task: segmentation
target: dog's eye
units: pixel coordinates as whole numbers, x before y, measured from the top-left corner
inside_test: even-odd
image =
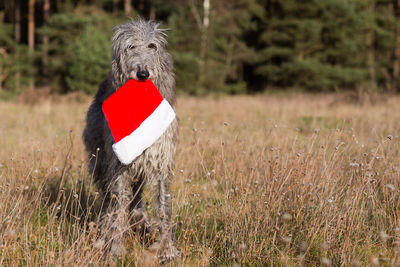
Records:
[[[152,49],[157,50],[157,47],[154,43],[150,43],[148,46],[148,48]]]
[[[133,45],[129,45],[127,48],[130,50],[137,48]]]

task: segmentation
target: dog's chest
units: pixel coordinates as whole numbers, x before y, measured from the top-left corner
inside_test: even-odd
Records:
[[[178,127],[178,123],[177,119],[175,119],[161,137],[151,146],[144,151],[130,166],[128,170],[129,176],[133,181],[137,179],[146,179],[148,183],[152,180],[159,179],[171,172],[173,163],[173,157],[175,153],[176,147],[177,135]]]

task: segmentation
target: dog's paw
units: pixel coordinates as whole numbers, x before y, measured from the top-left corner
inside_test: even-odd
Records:
[[[151,225],[148,222],[148,218],[146,212],[141,209],[135,209],[131,211],[131,224],[134,231],[137,232],[145,243],[149,242],[151,237],[152,229]]]
[[[110,251],[113,257],[118,258],[120,258],[125,252],[125,247],[123,243],[118,241],[114,242],[112,242],[111,246]]]
[[[173,245],[169,245],[169,246],[162,250],[159,255],[161,265],[162,264],[167,263],[172,261],[181,257],[181,254],[179,250]]]
[[[158,254],[160,263],[163,264],[173,261],[173,260],[181,258],[181,254],[179,250],[175,247],[172,242],[167,244],[166,246],[161,248],[159,242],[154,242],[149,248],[152,252],[156,252]]]

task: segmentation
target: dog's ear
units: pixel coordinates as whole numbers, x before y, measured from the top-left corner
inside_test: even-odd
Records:
[[[111,66],[114,80],[117,81],[121,80],[122,77],[119,77],[122,75],[121,68],[122,70],[121,61],[121,52],[125,49],[122,47],[124,42],[123,42],[122,38],[124,37],[124,33],[125,31],[123,27],[123,23],[113,28],[112,47],[112,59]]]
[[[168,46],[167,45],[167,41],[166,39],[167,35],[167,31],[170,29],[164,28],[160,28],[161,23],[154,21],[149,21],[149,23],[153,29],[153,31],[156,37],[157,42],[164,47]]]
[[[120,52],[124,50],[124,49],[122,46],[124,42],[122,40],[125,31],[123,26],[125,26],[122,23],[121,25],[117,25],[117,26],[113,28],[112,47],[112,59],[115,60],[119,61],[120,53]]]

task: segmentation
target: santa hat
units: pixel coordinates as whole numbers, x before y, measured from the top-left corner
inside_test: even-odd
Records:
[[[130,164],[133,160],[143,153],[143,151],[149,147],[163,134],[174,119],[176,115],[169,103],[165,100],[151,80],[141,81],[130,80],[103,102],[102,108],[115,142],[112,147],[120,162],[126,165]]]

